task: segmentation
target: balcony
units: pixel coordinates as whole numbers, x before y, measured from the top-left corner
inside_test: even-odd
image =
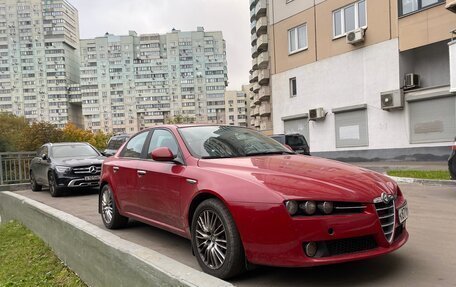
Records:
[[[254,82],[257,82],[258,80],[259,72],[258,70],[254,70],[252,74],[252,78]]]
[[[255,10],[255,8],[251,8],[250,13],[250,20],[251,22],[255,20],[256,15]]]
[[[256,32],[256,27],[257,21],[253,20],[255,21],[253,21],[250,23],[251,29],[251,34],[257,33]]]
[[[269,116],[271,113],[271,104],[267,102],[262,102],[259,110],[260,116]]]
[[[253,116],[258,116],[260,112],[260,107],[258,106],[256,106],[253,111]]]
[[[456,0],[446,0],[446,9],[447,9],[452,12],[455,13],[456,13]]]
[[[249,83],[252,83],[253,81],[253,76],[251,73],[249,76]]]
[[[259,70],[258,77],[258,81],[260,85],[264,86],[269,84],[270,75],[269,70],[265,69],[261,70]]]
[[[260,130],[264,131],[267,130],[272,130],[272,123],[270,119],[268,118],[263,118],[261,121],[260,126]]]
[[[267,17],[260,17],[256,22],[256,32],[257,36],[260,36],[264,34],[267,34],[267,28],[268,24]]]
[[[258,55],[258,50],[256,45],[255,45],[253,46],[252,46],[251,50],[251,54],[252,58],[256,58]]]
[[[258,68],[262,69],[266,69],[268,67],[269,61],[269,56],[268,52],[263,52],[259,54],[256,60],[257,60],[257,64]]]
[[[252,93],[251,101],[250,104],[250,108],[253,109],[254,109],[256,105],[254,101],[254,95],[257,95]]]
[[[252,70],[257,70],[258,68],[257,59],[259,58],[255,58],[253,59],[252,60]]]
[[[258,92],[260,101],[266,101],[270,99],[271,94],[271,90],[269,86],[262,86],[260,89],[259,94]]]
[[[257,37],[256,33],[255,33],[251,35],[251,42],[252,46],[255,45],[256,45],[257,41]]]
[[[250,0],[249,3],[249,5],[250,9],[254,9],[256,5],[258,0]]]
[[[258,116],[256,119],[255,117],[254,126],[258,128],[260,127],[260,119]]]
[[[259,105],[261,103],[259,99],[259,96],[260,95],[256,94],[255,93],[253,101],[255,105]]]
[[[254,118],[250,120],[250,126],[254,126],[255,124],[255,119]]]
[[[254,93],[258,93],[259,90],[261,86],[260,86],[258,82],[257,82],[253,84],[253,91]]]
[[[253,108],[250,112],[250,117],[255,117],[255,109]]]
[[[264,16],[266,16],[267,2],[267,0],[258,0],[257,5],[256,3],[255,11],[256,19],[258,19]]]
[[[267,51],[268,47],[268,35],[266,34],[260,35],[262,36],[257,37],[257,51],[261,52],[266,51]]]

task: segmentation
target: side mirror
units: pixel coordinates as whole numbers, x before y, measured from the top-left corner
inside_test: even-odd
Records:
[[[154,149],[150,154],[152,159],[156,161],[174,161],[174,160],[176,157],[168,147],[161,147]]]
[[[42,154],[41,157],[42,160],[47,160],[48,158],[46,154]]]

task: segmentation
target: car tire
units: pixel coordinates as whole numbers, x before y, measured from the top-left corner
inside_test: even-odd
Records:
[[[109,185],[104,185],[101,191],[99,202],[101,215],[103,223],[108,229],[119,229],[125,227],[128,223],[128,217],[122,216],[119,212],[116,205],[112,191]]]
[[[36,181],[36,179],[34,175],[33,171],[30,172],[31,189],[33,192],[37,192],[42,190],[42,185],[39,185]]]
[[[191,231],[192,247],[198,262],[203,271],[209,274],[222,279],[227,279],[238,275],[246,271],[246,267],[245,254],[240,236],[233,219],[228,209],[223,203],[216,199],[209,199],[202,202],[195,210],[192,220]]]
[[[56,183],[54,174],[51,171],[48,175],[48,178],[49,190],[52,197],[58,197],[62,196],[63,192],[63,190],[62,188],[57,186],[57,183]]]

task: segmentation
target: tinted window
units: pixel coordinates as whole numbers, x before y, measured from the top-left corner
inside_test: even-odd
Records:
[[[172,152],[175,156],[178,152],[178,145],[173,135],[168,131],[159,129],[154,131],[149,145],[148,152],[148,158],[151,158],[150,153],[155,149],[159,147],[168,147]]]
[[[120,148],[124,142],[129,138],[126,137],[123,137],[119,138],[112,138],[109,142],[107,148],[108,149],[116,150]]]
[[[221,158],[234,157],[251,156],[261,154],[275,154],[290,153],[290,151],[278,142],[258,132],[245,128],[230,126],[199,126],[197,127],[190,127],[180,128],[179,130],[187,146],[192,154],[197,157],[204,158]]]
[[[99,156],[98,152],[94,150],[91,146],[87,145],[76,144],[74,145],[63,145],[53,146],[52,149],[52,156],[55,158],[73,157],[94,156]]]
[[[123,150],[121,156],[126,157],[136,158],[140,158],[141,157],[141,153],[146,139],[148,135],[148,132],[143,132],[133,137],[128,143]]]
[[[285,137],[283,136],[274,136],[270,137],[282,144],[285,144]]]
[[[287,136],[287,144],[292,147],[304,146],[307,145],[307,144],[303,136],[292,135],[288,135],[290,136]]]

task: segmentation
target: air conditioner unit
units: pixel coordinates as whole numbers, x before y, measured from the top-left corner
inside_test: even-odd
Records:
[[[381,95],[381,108],[384,110],[403,109],[404,105],[404,95],[402,90],[393,90],[395,91],[390,91],[382,92]]]
[[[348,44],[352,44],[353,45],[364,42],[365,34],[365,29],[361,28],[357,29],[347,33],[346,36],[346,40]]]
[[[315,109],[310,109],[309,112],[309,120],[315,120],[324,119],[326,115],[326,113],[323,108],[317,108]]]
[[[420,79],[419,75],[411,73],[407,74],[405,74],[404,79],[404,90],[408,90],[421,87],[420,86]]]

